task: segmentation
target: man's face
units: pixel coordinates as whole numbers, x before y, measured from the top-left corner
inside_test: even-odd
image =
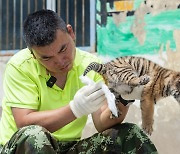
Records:
[[[61,30],[57,30],[56,35],[56,39],[49,45],[42,47],[33,46],[32,49],[34,56],[49,72],[56,73],[67,73],[73,66],[73,64],[75,56],[75,50],[74,35],[73,31],[69,31],[69,33],[62,32]]]

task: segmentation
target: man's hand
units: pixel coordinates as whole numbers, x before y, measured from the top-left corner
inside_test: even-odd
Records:
[[[90,85],[84,86],[84,87],[77,91],[77,92],[74,97],[74,98],[70,103],[70,107],[72,111],[77,118],[84,116],[82,115],[87,115],[96,111],[101,107],[106,99],[105,95],[102,89],[102,83],[96,83],[92,85]]]

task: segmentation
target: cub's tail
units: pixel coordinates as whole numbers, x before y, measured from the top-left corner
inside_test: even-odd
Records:
[[[105,65],[104,64],[100,64],[96,62],[93,62],[89,64],[85,70],[83,74],[84,77],[88,72],[91,72],[89,71],[93,70],[98,73],[100,74],[104,74],[106,72],[105,69]]]

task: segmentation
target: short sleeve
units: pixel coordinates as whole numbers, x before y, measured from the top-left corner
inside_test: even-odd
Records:
[[[16,66],[15,66],[12,64],[7,64],[7,65],[4,76],[4,80],[3,84],[4,92],[5,96],[4,101],[5,102],[7,106],[32,109],[37,109],[39,104],[38,97],[38,91],[37,84],[28,76],[26,72],[21,70],[21,69]]]

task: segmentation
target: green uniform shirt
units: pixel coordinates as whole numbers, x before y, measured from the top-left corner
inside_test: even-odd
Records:
[[[80,81],[79,76],[82,75],[85,69],[89,63],[93,61],[100,62],[98,58],[93,55],[83,51],[76,49],[76,55],[72,70],[68,74],[66,84],[63,90],[54,84],[52,88],[47,87],[46,83],[51,76],[46,73],[46,69],[35,59],[33,57],[29,50],[27,48],[20,51],[10,59],[7,65],[4,76],[4,89],[5,97],[3,98],[2,109],[3,107],[2,117],[0,121],[0,144],[4,145],[11,137],[17,130],[17,128],[11,111],[11,107],[25,108],[30,109],[34,109],[40,111],[57,109],[66,105],[72,100],[75,94],[84,84]],[[69,124],[53,133],[54,137],[58,140],[65,141],[78,140],[81,136],[82,131],[85,125],[87,120],[87,116],[83,116],[83,117],[75,120]],[[102,80],[102,77],[93,71],[88,73],[89,77],[95,81]]]

